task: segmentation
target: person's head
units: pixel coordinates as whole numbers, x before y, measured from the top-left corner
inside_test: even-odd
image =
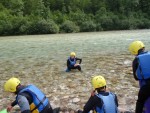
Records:
[[[136,41],[132,42],[129,46],[129,50],[131,53],[132,54],[137,56],[139,53],[144,52],[145,48],[145,46],[143,42],[141,41]]]
[[[13,77],[11,78],[7,81],[5,82],[4,87],[5,91],[13,93],[16,93],[17,91],[18,86],[20,86],[20,80],[17,78]]]
[[[75,52],[71,52],[70,55],[70,56],[72,59],[76,57],[76,53]]]
[[[92,77],[92,85],[94,88],[98,93],[102,91],[106,91],[106,81],[104,77],[99,75],[97,76]]]

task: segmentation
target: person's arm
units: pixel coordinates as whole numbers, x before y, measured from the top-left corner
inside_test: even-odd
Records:
[[[97,106],[101,107],[102,106],[101,103],[102,103],[100,98],[99,98],[95,95],[93,96],[91,96],[84,107],[83,112],[81,113],[89,113],[89,111],[94,109],[95,106]]]
[[[135,58],[132,64],[133,74],[135,80],[138,80],[136,73],[136,71],[138,67],[139,63],[138,65],[138,60],[139,59]]]
[[[17,101],[16,100],[10,104],[12,105],[10,106],[15,107],[13,106],[17,105]]]
[[[9,105],[7,106],[7,110],[9,113],[16,104],[17,106],[17,101],[16,100],[14,101]]]
[[[67,60],[67,67],[70,68],[70,62],[71,61]]]
[[[79,60],[79,64],[83,63],[82,62],[82,59],[76,57],[76,61]]]
[[[89,111],[93,109],[94,105],[93,106],[94,101],[93,103],[94,98],[95,97],[91,96],[85,105],[82,113],[88,113]]]
[[[30,108],[29,102],[28,101],[26,97],[21,95],[18,95],[18,104],[20,108],[21,112],[22,113],[31,113]]]

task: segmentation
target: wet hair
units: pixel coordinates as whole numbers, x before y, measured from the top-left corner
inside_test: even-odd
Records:
[[[106,86],[98,88],[96,88],[96,90],[98,93],[104,90],[105,88],[106,90]]]

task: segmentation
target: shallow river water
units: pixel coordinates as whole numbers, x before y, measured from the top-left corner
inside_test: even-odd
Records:
[[[135,40],[140,40],[144,42],[148,51],[150,48],[150,30],[133,30],[129,31],[121,31],[99,32],[85,33],[67,34],[45,35],[19,36],[0,37],[0,88],[0,110],[4,108],[15,98],[11,95],[3,90],[3,85],[6,80],[13,76],[18,77],[22,82],[22,84],[35,84],[47,95],[54,109],[56,107],[61,107],[61,112],[72,112],[83,108],[83,107],[90,96],[90,92],[92,91],[91,80],[91,76],[96,75],[102,75],[106,78],[108,90],[116,93],[118,97],[120,111],[134,111],[138,92],[138,83],[133,79],[132,72],[131,64],[134,57],[128,51],[128,47],[131,42]],[[83,73],[75,71],[68,73],[65,72],[66,66],[66,61],[71,51],[75,51],[78,57],[83,59],[82,66]],[[17,105],[12,112],[13,113],[19,112]]]

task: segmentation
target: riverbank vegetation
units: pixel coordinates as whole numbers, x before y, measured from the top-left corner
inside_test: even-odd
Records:
[[[117,30],[140,29],[150,29],[150,4],[149,0],[0,0],[0,35],[12,35],[35,34],[47,34],[62,33],[83,32],[100,31],[113,30]]]

